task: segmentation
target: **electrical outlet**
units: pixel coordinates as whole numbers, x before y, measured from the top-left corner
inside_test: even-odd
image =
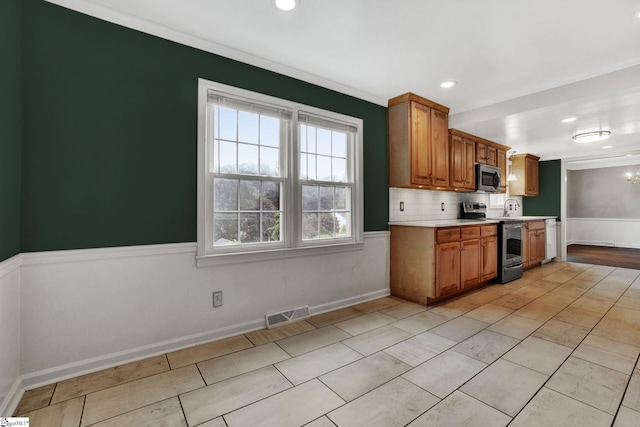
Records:
[[[401,212],[404,211],[404,202],[402,201],[400,202],[400,206],[399,208]]]
[[[442,202],[441,205],[441,211],[445,212],[443,211],[445,211],[445,202]]]
[[[223,305],[222,292],[223,291],[216,291],[214,292],[213,293],[213,307],[220,307]]]

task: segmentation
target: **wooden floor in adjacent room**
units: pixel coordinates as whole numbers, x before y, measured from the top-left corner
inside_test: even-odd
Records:
[[[567,261],[571,262],[610,266],[623,268],[640,269],[640,249],[600,246],[571,244],[567,246]]]

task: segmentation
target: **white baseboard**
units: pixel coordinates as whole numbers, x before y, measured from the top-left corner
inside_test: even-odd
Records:
[[[636,249],[640,249],[640,244],[627,244],[621,245],[614,242],[598,241],[573,240],[572,240],[567,242],[567,245],[575,244],[580,245],[595,246],[610,247],[625,248]]]
[[[12,416],[14,412],[17,408],[21,399],[24,394],[24,388],[23,383],[21,378],[18,378],[14,383],[9,392],[5,398],[3,402],[0,402],[0,416]]]

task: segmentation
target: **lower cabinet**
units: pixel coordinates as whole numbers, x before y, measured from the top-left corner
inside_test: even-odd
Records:
[[[436,228],[400,226],[391,226],[391,247],[390,280],[392,295],[425,305],[431,300],[437,300],[472,288],[497,276],[497,224],[487,224],[489,225]]]
[[[540,221],[525,221],[524,227],[523,256],[523,262],[524,268],[533,267],[544,260],[546,247],[546,224],[544,220]]]

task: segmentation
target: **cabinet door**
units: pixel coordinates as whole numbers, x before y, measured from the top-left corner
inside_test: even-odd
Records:
[[[430,137],[431,139],[431,109],[412,100],[411,104],[411,161],[412,165],[411,174],[411,180],[412,184],[423,185],[429,185],[431,182],[431,174],[432,155]]]
[[[536,256],[535,261],[539,262],[543,261],[545,257],[546,241],[546,233],[544,229],[536,232]]]
[[[487,162],[488,157],[487,152],[487,145],[483,143],[479,142],[476,142],[475,145],[476,154],[475,155],[475,162],[480,163],[486,164]]]
[[[492,146],[487,146],[486,151],[487,160],[486,163],[490,165],[497,166],[497,148]]]
[[[497,277],[498,251],[498,245],[497,236],[493,235],[494,236],[483,237],[481,243],[482,274],[481,280],[484,281]]]
[[[497,165],[501,170],[501,184],[500,193],[506,193],[507,189],[507,181],[508,175],[507,164],[506,151],[502,149],[497,149]]]
[[[451,177],[450,185],[454,188],[464,188],[466,176],[465,175],[466,171],[465,166],[465,157],[464,142],[462,137],[455,135],[450,135]]]
[[[447,114],[431,108],[431,136],[430,140],[431,146],[431,185],[439,187],[449,187],[449,143],[448,120]]]
[[[460,259],[460,269],[461,285],[463,289],[467,289],[477,285],[480,281],[481,276],[480,265],[481,254],[480,251],[480,239],[471,239],[469,240],[464,240],[460,242],[460,250],[461,254]]]
[[[530,252],[529,248],[530,234],[528,227],[528,222],[524,222],[523,229],[523,235],[522,254],[522,258],[523,266],[526,267],[529,265],[529,260]]]
[[[438,244],[436,244],[436,260],[435,289],[436,297],[438,297],[454,293],[460,291],[460,241]]]
[[[528,195],[539,195],[538,179],[539,181],[538,166],[538,161],[534,159],[530,158],[525,158],[526,184],[526,191]]]
[[[465,171],[464,175],[465,177],[464,188],[474,191],[475,187],[475,141],[464,138],[463,140],[464,144],[464,167]]]

